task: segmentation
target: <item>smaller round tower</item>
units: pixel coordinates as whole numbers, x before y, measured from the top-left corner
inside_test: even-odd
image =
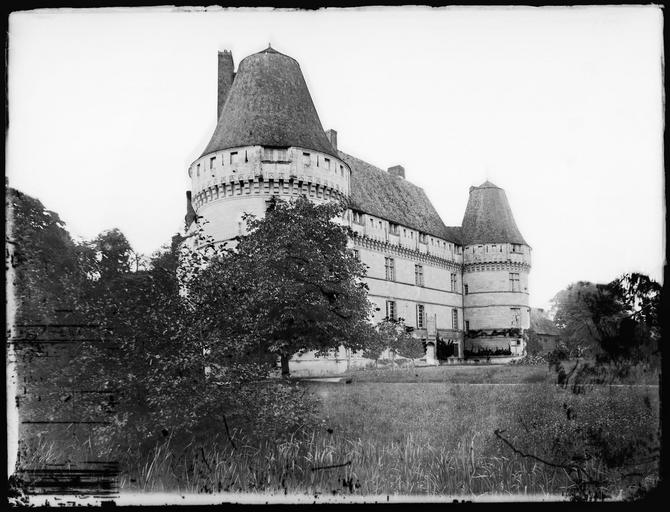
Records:
[[[530,325],[529,291],[528,278],[531,265],[531,249],[517,228],[504,190],[487,181],[478,187],[472,186],[462,225],[463,241],[463,281],[464,315],[466,335],[465,346],[466,356],[512,355],[519,356],[526,352],[522,334]]]

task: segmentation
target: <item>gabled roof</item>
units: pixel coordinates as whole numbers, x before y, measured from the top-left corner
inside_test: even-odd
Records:
[[[297,61],[271,48],[267,49],[242,59],[239,65],[211,139],[201,156],[218,150],[251,145],[259,145],[285,147],[296,146],[338,156],[325,134],[299,65]]]
[[[462,236],[464,245],[494,243],[515,243],[528,245],[522,236],[515,222],[504,190],[487,180],[480,187],[470,187],[470,194],[462,224]]]
[[[423,189],[402,178],[392,175],[381,169],[341,151],[338,151],[340,158],[348,164],[351,169],[351,179],[350,186],[351,192],[349,206],[353,209],[379,217],[455,243],[460,245],[460,227],[446,227],[439,215],[426,195]]]

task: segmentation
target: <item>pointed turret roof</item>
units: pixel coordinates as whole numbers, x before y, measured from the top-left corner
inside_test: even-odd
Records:
[[[487,180],[478,187],[470,187],[470,194],[462,224],[462,236],[464,245],[494,243],[515,243],[528,245],[522,236],[516,224],[504,190]]]
[[[284,147],[295,146],[323,152],[337,157],[337,153],[330,143],[325,134],[299,65],[294,59],[269,47],[262,51],[247,57],[241,61],[211,139],[202,155],[229,148],[251,145],[260,145]]]

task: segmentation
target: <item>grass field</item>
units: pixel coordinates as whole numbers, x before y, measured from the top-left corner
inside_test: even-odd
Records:
[[[318,495],[397,495],[402,494],[480,496],[492,494],[554,495],[564,493],[574,485],[567,471],[515,453],[494,435],[496,428],[504,431],[507,439],[533,453],[542,453],[552,436],[571,435],[583,428],[597,427],[616,444],[638,437],[652,439],[658,435],[658,390],[654,387],[600,387],[578,396],[552,384],[551,375],[544,368],[505,366],[497,367],[423,368],[416,371],[356,372],[347,377],[350,383],[303,382],[302,386],[319,399],[322,426],[304,438],[292,438],[282,442],[268,441],[259,445],[247,445],[240,433],[232,433],[237,446],[234,450],[222,432],[213,433],[211,444],[177,449],[171,438],[140,459],[131,457],[130,447],[120,483],[124,491],[308,493]],[[652,483],[658,474],[654,462],[638,468]],[[48,461],[43,455],[55,448],[46,441],[32,453],[42,454],[41,463]],[[596,462],[586,468],[595,475],[604,476],[607,470]],[[518,383],[514,386],[477,385],[473,384]],[[571,410],[572,420],[565,420],[565,410]],[[609,489],[616,497],[618,488]]]

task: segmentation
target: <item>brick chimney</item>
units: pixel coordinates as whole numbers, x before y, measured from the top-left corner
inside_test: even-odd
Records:
[[[405,171],[404,167],[400,165],[396,165],[388,168],[388,173],[397,177],[405,179]]]
[[[233,59],[231,51],[227,50],[218,52],[218,90],[217,113],[217,119],[219,118],[231,87],[235,76]]]
[[[337,150],[337,133],[334,129],[330,129],[325,132],[327,137],[329,140],[334,149]]]

